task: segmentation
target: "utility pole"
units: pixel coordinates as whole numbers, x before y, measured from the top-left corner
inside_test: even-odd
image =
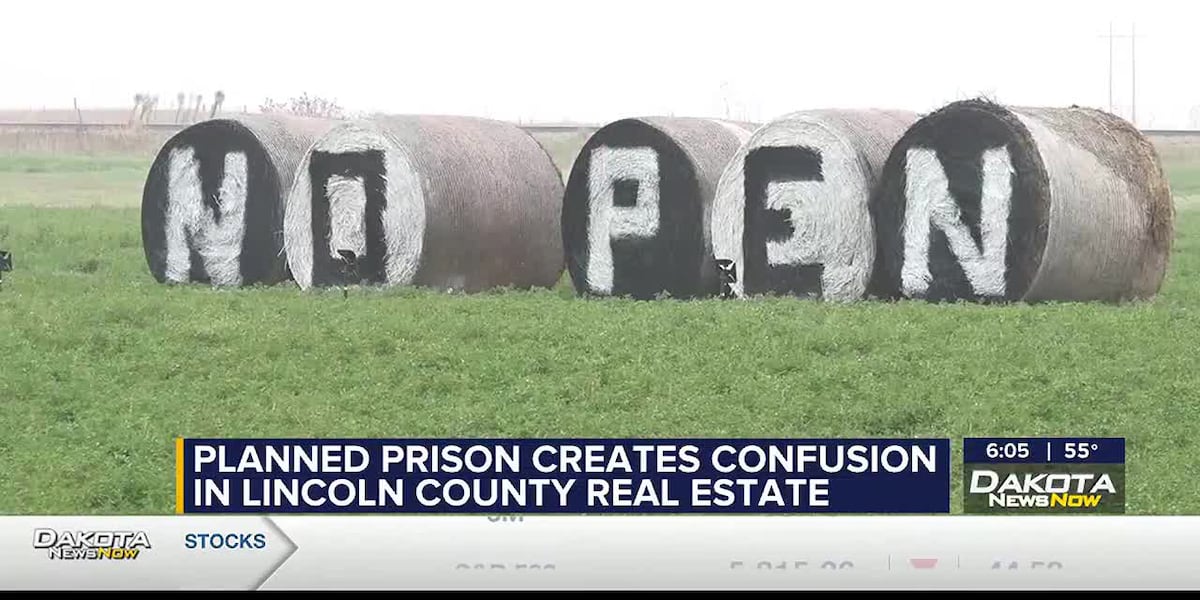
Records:
[[[725,111],[725,119],[731,119],[731,113],[729,99],[729,86],[728,81],[721,81],[720,88]]]
[[[1114,54],[1114,40],[1113,25],[1110,20],[1108,38],[1109,53],[1108,72],[1108,109],[1111,114],[1113,111],[1113,76]]]
[[[1131,43],[1131,115],[1131,123],[1136,127],[1137,123],[1136,98],[1137,98],[1136,89],[1136,36],[1136,25],[1134,22],[1131,26],[1131,33],[1130,37]]]
[[[1108,112],[1116,115],[1116,107],[1114,101],[1114,70],[1115,40],[1122,39],[1129,37],[1129,36],[1114,33],[1113,25],[1110,21],[1108,34],[1100,37],[1107,38],[1108,44]]]
[[[1136,125],[1137,118],[1136,103],[1136,88],[1137,84],[1136,73],[1136,25],[1131,23],[1131,32],[1128,36],[1114,33],[1113,26],[1110,21],[1108,34],[1100,37],[1108,39],[1108,94],[1109,112],[1115,114],[1114,93],[1114,52],[1115,40],[1128,38],[1131,43],[1131,96],[1130,121]]]

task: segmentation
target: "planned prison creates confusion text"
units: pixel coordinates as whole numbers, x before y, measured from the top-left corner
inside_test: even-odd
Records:
[[[530,448],[514,444],[394,444],[369,448],[355,444],[294,444],[274,442],[231,449],[219,443],[196,443],[192,448],[191,471],[195,473],[260,473],[323,474],[375,472],[387,473],[564,474],[640,473],[644,474],[695,473],[710,469],[719,473],[916,473],[937,471],[937,447],[924,443],[852,444],[783,444],[717,445],[709,451],[690,444],[642,444],[620,445],[547,443]]]

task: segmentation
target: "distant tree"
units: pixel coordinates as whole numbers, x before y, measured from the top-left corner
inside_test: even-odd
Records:
[[[141,122],[140,117],[145,99],[145,95],[141,93],[137,93],[134,97],[134,104],[129,117],[129,125],[132,126]]]
[[[309,117],[332,118],[341,118],[345,111],[335,100],[314,96],[309,96],[306,92],[298,97],[293,97],[285,101],[278,101],[268,98],[260,105],[260,111],[264,113],[285,114]]]
[[[210,118],[214,118],[221,108],[225,99],[225,95],[223,91],[219,90],[214,93],[214,100],[211,111]]]
[[[148,123],[153,120],[154,114],[156,112],[159,99],[159,95],[145,95],[143,102],[143,109],[141,115],[141,119],[143,123]]]
[[[134,97],[134,106],[130,116],[129,123],[131,126],[144,124],[149,122],[152,118],[158,103],[158,96],[145,93],[137,93]]]

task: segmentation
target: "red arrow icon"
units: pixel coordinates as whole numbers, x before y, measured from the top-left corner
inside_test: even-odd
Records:
[[[938,558],[910,558],[909,562],[912,567],[916,569],[931,569],[936,568],[938,562]]]

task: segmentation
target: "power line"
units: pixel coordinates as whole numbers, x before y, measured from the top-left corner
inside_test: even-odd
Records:
[[[1137,98],[1136,89],[1136,85],[1137,81],[1136,76],[1136,24],[1131,22],[1131,33],[1130,37],[1131,45],[1131,121],[1136,128],[1137,122],[1136,99]]]
[[[1112,23],[1110,20],[1108,37],[1109,55],[1108,80],[1108,102],[1109,112],[1113,113],[1113,74],[1114,52],[1114,36]]]
[[[1131,107],[1130,120],[1136,126],[1137,120],[1136,101],[1137,97],[1136,40],[1138,36],[1136,32],[1136,24],[1131,22],[1131,32],[1127,35],[1114,33],[1113,25],[1110,21],[1108,34],[1099,37],[1108,39],[1108,52],[1109,56],[1108,69],[1108,111],[1115,114],[1114,97],[1114,46],[1117,39],[1130,39],[1131,81]]]

